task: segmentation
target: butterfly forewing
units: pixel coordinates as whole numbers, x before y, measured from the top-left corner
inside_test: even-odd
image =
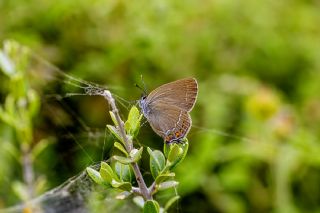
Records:
[[[198,90],[198,86],[197,81],[193,78],[187,78],[183,79],[168,83],[161,86],[152,91],[148,96],[146,102],[151,108],[153,107],[154,103],[156,103],[160,100],[164,102],[168,105],[176,106],[177,107],[188,112],[192,109],[195,103],[197,96]]]

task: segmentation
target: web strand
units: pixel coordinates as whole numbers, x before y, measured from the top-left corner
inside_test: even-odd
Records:
[[[237,135],[228,133],[214,128],[209,128],[201,127],[196,125],[192,125],[193,128],[201,130],[204,132],[207,132],[221,136],[223,136],[229,138],[235,139],[248,142],[254,142],[255,140],[250,138]]]

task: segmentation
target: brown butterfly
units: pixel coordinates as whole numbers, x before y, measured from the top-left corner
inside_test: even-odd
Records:
[[[139,105],[142,110],[142,112],[148,121],[153,130],[160,136],[164,139],[166,143],[170,143],[175,142],[177,143],[187,135],[191,127],[192,121],[189,113],[192,109],[195,104],[198,92],[198,86],[197,82],[195,78],[187,78],[168,83],[161,86],[152,91],[148,96],[144,96],[139,100]]]

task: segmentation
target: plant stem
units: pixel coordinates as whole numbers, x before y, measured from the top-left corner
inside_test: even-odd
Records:
[[[152,195],[156,190],[156,181],[154,181],[150,186],[148,189],[149,193]]]
[[[152,196],[147,187],[144,180],[139,168],[138,164],[136,163],[132,163],[132,165],[136,178],[137,181],[142,194],[145,200],[152,200]]]
[[[125,132],[124,123],[121,118],[119,114],[119,112],[116,106],[115,101],[111,94],[109,90],[104,90],[102,95],[109,103],[116,118],[118,124],[118,128],[120,132],[120,134],[125,144],[125,147],[128,153],[129,153],[134,149],[132,141],[128,138]],[[151,200],[152,198],[151,192],[147,187],[144,180],[139,167],[137,163],[135,162],[133,163],[131,163],[131,164],[133,168],[136,179],[142,196],[143,196],[144,200]]]
[[[33,185],[34,177],[32,162],[30,152],[28,147],[26,146],[22,146],[22,159],[23,177],[24,181],[27,186],[28,192],[28,200],[30,200],[34,195]]]

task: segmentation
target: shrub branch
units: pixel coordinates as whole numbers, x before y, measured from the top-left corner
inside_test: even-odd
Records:
[[[128,153],[129,153],[134,149],[132,140],[127,137],[124,126],[124,123],[120,117],[118,108],[116,106],[115,101],[111,94],[109,90],[104,90],[102,95],[108,102],[111,105],[112,111],[114,114],[118,124],[118,128],[120,132],[120,135],[124,141],[125,147]],[[135,176],[137,182],[139,187],[139,190],[135,189],[134,192],[138,194],[141,194],[145,200],[152,200],[152,197],[151,192],[146,185],[138,165],[136,162],[132,162],[134,163],[131,163]]]

